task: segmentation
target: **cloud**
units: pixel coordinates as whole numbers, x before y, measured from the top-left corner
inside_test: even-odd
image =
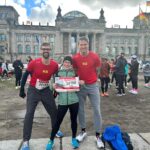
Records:
[[[92,9],[98,9],[102,7],[105,7],[113,9],[127,7],[133,7],[139,5],[140,3],[144,3],[146,1],[144,0],[79,0],[79,2],[80,2],[85,5],[86,5]]]
[[[25,4],[25,0],[13,0],[14,2],[15,3],[19,5],[24,5]]]
[[[34,2],[37,6],[37,4],[41,4],[42,0],[35,0]]]
[[[51,23],[55,23],[54,22],[56,15],[53,10],[51,6],[49,5],[41,4],[41,7],[33,7],[31,11],[31,15],[30,15],[29,19],[33,21],[34,24],[38,24],[40,22],[42,24],[46,24],[47,22]]]

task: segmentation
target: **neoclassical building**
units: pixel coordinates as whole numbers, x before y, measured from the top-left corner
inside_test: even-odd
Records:
[[[64,15],[61,14],[61,9],[59,6],[55,22],[55,26],[50,26],[47,22],[47,25],[33,25],[31,21],[29,24],[19,24],[18,21],[19,13],[11,6],[0,6],[0,57],[6,60],[14,61],[17,56],[21,56],[23,61],[26,61],[27,56],[38,57],[40,54],[39,48],[41,43],[45,41],[50,43],[52,47],[52,57],[58,61],[61,57],[70,54],[75,54],[78,50],[77,44],[80,36],[87,36],[89,39],[89,49],[97,53],[101,56],[105,56],[111,58],[123,52],[128,56],[135,54],[141,59],[150,59],[150,14],[145,12],[145,14],[149,21],[141,20],[138,15],[133,18],[133,28],[123,28],[117,27],[106,28],[106,19],[104,15],[104,11],[102,8],[96,19],[89,19],[84,13],[77,11],[71,11]]]

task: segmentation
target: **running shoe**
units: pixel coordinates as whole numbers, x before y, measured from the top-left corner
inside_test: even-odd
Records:
[[[23,142],[21,149],[22,150],[30,150],[29,146],[29,142],[28,141],[24,141],[26,142]]]
[[[52,150],[54,146],[54,141],[50,140],[49,141],[46,147],[46,150]]]
[[[79,144],[76,138],[72,138],[72,143],[71,143],[73,148],[75,148],[73,149],[79,148]]]
[[[81,131],[81,133],[75,138],[80,142],[82,142],[85,138],[87,135],[87,133],[83,131]]]

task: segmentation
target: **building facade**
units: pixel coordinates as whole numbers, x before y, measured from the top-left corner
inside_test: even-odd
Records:
[[[149,21],[141,20],[137,15],[133,20],[133,28],[123,28],[117,27],[106,28],[106,22],[103,9],[101,9],[98,19],[89,19],[86,15],[81,12],[77,11],[72,11],[62,16],[61,12],[61,8],[59,6],[55,22],[55,26],[50,26],[47,22],[47,25],[33,25],[32,22],[25,24],[23,23],[22,25],[18,23],[18,19],[19,15],[17,11],[13,7],[9,6],[0,6],[0,59],[10,60],[11,63],[19,56],[21,56],[24,64],[28,55],[34,58],[39,57],[40,53],[39,49],[42,42],[49,42],[52,47],[52,57],[58,61],[63,56],[70,54],[75,54],[78,50],[77,42],[80,36],[87,36],[89,39],[89,49],[97,53],[101,56],[105,56],[109,58],[113,58],[117,55],[123,52],[128,56],[135,54],[141,59],[144,60],[150,59],[150,24],[149,13],[145,13]]]

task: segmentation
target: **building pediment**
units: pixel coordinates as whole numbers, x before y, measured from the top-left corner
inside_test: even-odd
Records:
[[[74,18],[76,19],[66,21],[62,23],[61,28],[65,28],[76,29],[101,29],[101,24],[98,22],[94,22],[94,21],[89,19],[85,17],[81,17],[79,18]]]

